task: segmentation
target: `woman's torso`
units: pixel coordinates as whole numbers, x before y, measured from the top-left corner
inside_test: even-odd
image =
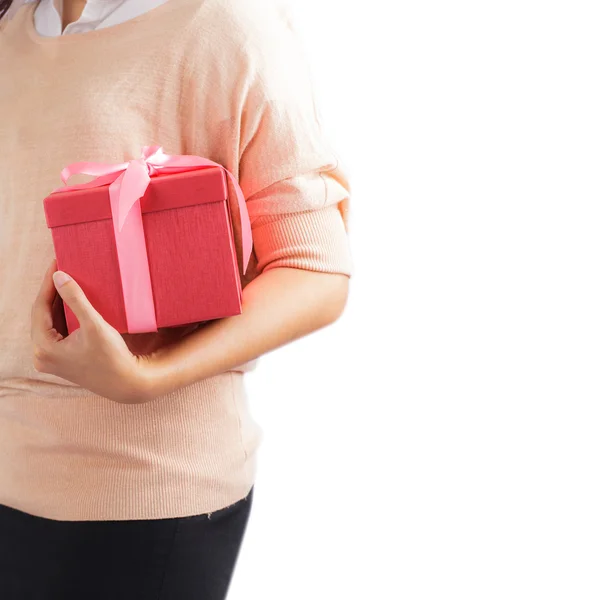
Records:
[[[214,25],[220,2],[181,1],[176,8],[168,3],[140,18],[104,30],[47,40],[36,35],[31,24],[32,6],[24,7],[0,34],[0,144],[4,154],[0,166],[0,438],[0,503],[57,519],[126,518],[192,514],[215,509],[245,495],[253,479],[255,453],[261,433],[248,411],[242,375],[254,366],[252,362],[147,405],[121,406],[33,369],[29,333],[30,310],[43,275],[53,255],[52,239],[45,222],[42,199],[59,185],[61,168],[76,161],[122,162],[139,155],[143,146],[160,143],[168,153],[202,155],[222,164],[237,177],[237,151],[242,114],[235,82],[243,80],[244,63],[241,49]],[[253,277],[252,260],[245,281]]]

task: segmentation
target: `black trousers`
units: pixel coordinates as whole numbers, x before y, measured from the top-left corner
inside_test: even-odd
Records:
[[[69,522],[49,520],[0,505],[0,600],[225,600],[250,515],[254,487],[247,497],[230,506],[207,515],[157,520],[122,521],[83,521]]]

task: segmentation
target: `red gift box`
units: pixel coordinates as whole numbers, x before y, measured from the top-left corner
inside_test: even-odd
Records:
[[[156,327],[177,326],[241,314],[241,286],[228,195],[226,172],[222,167],[215,166],[198,170],[162,174],[150,178],[144,194],[138,201],[147,257],[143,258],[149,272]],[[58,268],[72,276],[104,319],[121,333],[131,332],[123,289],[123,268],[120,264],[114,217],[109,186],[96,187],[75,186],[56,191],[43,200],[47,224],[51,229]],[[69,334],[80,325],[71,310],[65,305],[65,313]],[[156,331],[155,327],[145,327],[147,331]]]

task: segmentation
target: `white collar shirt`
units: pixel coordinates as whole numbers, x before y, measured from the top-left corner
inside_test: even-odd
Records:
[[[38,33],[43,36],[52,37],[86,32],[119,24],[136,17],[163,4],[169,0],[87,0],[85,7],[79,19],[69,25],[63,30],[62,21],[63,0],[40,0],[34,15],[35,26]]]

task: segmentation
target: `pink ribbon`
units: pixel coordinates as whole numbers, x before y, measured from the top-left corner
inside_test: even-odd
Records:
[[[134,333],[157,331],[157,326],[143,226],[140,199],[145,193],[152,176],[162,173],[167,174],[217,167],[225,171],[232,183],[236,193],[241,220],[243,259],[243,271],[245,275],[252,249],[252,237],[250,220],[242,190],[233,175],[220,164],[198,156],[181,156],[164,154],[161,146],[144,147],[141,158],[118,164],[83,162],[67,165],[60,174],[64,185],[73,174],[83,174],[95,176],[93,181],[83,184],[59,188],[52,193],[99,187],[109,184],[109,194],[124,300],[128,331]]]

